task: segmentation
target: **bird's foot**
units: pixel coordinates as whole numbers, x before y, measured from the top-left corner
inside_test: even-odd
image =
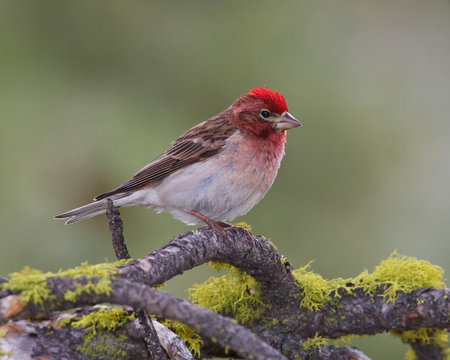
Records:
[[[217,221],[216,223],[223,227],[223,228],[227,228],[234,227],[233,225],[222,221]]]
[[[229,224],[221,221],[216,221],[194,210],[191,210],[190,213],[191,214],[199,219],[209,226],[212,229],[228,239],[231,243],[233,243],[233,239],[231,238],[226,230],[226,229],[231,227],[233,226]]]

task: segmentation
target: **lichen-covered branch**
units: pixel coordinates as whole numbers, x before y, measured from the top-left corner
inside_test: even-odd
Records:
[[[235,266],[252,276],[262,285],[264,290],[275,300],[283,302],[287,295],[298,293],[298,288],[290,271],[290,265],[273,246],[271,242],[260,236],[253,236],[249,238],[247,229],[236,227],[227,228],[228,238],[227,238],[207,227],[203,227],[176,237],[160,249],[152,252],[142,259],[130,263],[121,268],[121,272],[125,278],[131,279],[152,286],[162,283],[192,268],[211,261],[225,262]]]
[[[53,312],[70,308],[106,302],[116,304],[128,305],[135,309],[141,309],[150,313],[177,320],[193,328],[201,335],[217,341],[220,345],[234,349],[240,356],[258,359],[286,359],[281,353],[263,341],[256,335],[244,327],[234,323],[230,319],[182,299],[177,298],[172,295],[141,284],[122,279],[118,280],[112,279],[110,285],[110,291],[105,292],[101,291],[97,292],[83,291],[88,282],[84,279],[75,280],[71,278],[52,277],[46,280],[51,295],[45,303],[29,303],[27,307],[23,307],[19,312],[11,313],[9,317],[15,317],[25,315],[31,318],[40,318],[49,316]],[[76,298],[64,296],[69,292],[77,292]],[[8,314],[4,311],[0,316],[0,321],[5,320]],[[90,279],[90,283],[97,284],[100,279]]]
[[[20,360],[33,359],[126,359],[148,359],[148,353],[140,332],[140,326],[131,307],[96,306],[86,306],[72,313],[63,313],[55,314],[51,319],[43,321],[10,321],[0,327],[0,346],[4,354],[11,355],[7,359],[16,359]],[[190,360],[194,359],[184,343],[178,336],[154,320],[157,327],[158,337],[171,358],[177,360]]]
[[[335,347],[330,340],[345,335],[364,335],[390,331],[411,345],[418,359],[439,359],[445,356],[444,331],[449,328],[450,290],[445,288],[442,269],[427,262],[394,254],[379,265],[372,273],[364,272],[352,279],[327,280],[309,270],[307,266],[294,270],[291,266],[268,241],[261,237],[250,236],[243,228],[228,228],[229,240],[207,228],[202,228],[177,237],[159,250],[154,251],[141,260],[90,266],[86,265],[56,274],[43,273],[29,269],[14,275],[0,286],[0,322],[27,316],[38,319],[43,317],[53,319],[54,311],[104,302],[131,306],[165,318],[177,320],[188,325],[202,336],[204,344],[200,351],[203,356],[237,356],[261,358],[318,359],[368,359],[363,353],[351,347]],[[211,279],[190,289],[191,300],[200,306],[151,288],[189,269],[212,260],[214,267],[229,270],[229,275]],[[240,324],[232,322],[231,317]]]
[[[109,198],[107,198],[107,206],[106,215],[108,219],[110,231],[112,236],[112,242],[117,260],[126,260],[131,258],[125,242],[123,234],[123,222],[120,216],[119,210],[113,205],[113,201]],[[167,360],[168,358],[160,345],[156,331],[148,314],[141,310],[137,310],[136,316],[140,325],[141,335],[145,342],[149,353],[153,360]]]

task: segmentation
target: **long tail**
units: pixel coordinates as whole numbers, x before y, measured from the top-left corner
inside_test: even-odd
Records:
[[[104,200],[102,201],[96,201],[86,205],[82,206],[61,214],[55,216],[54,219],[64,219],[68,218],[65,224],[70,224],[101,214],[105,213],[107,208],[107,204]]]

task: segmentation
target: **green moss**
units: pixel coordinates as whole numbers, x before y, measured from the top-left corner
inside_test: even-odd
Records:
[[[93,358],[122,359],[126,358],[126,351],[119,346],[127,340],[127,334],[116,334],[112,337],[111,333],[117,330],[128,322],[134,320],[135,316],[134,313],[130,313],[121,307],[116,306],[112,308],[98,310],[85,315],[78,319],[70,318],[64,319],[58,323],[62,326],[69,325],[74,328],[85,328],[87,332],[83,339],[83,345],[78,346],[78,350]]]
[[[261,301],[262,295],[260,286],[251,276],[244,272],[229,264],[218,262],[214,262],[209,265],[217,270],[228,270],[228,274],[220,277],[212,277],[201,284],[195,284],[188,290],[190,299],[201,306],[206,307],[215,312],[231,316],[242,324],[251,323],[257,318],[261,317],[264,311],[265,307]]]
[[[1,338],[6,336],[6,332],[0,329],[0,338]]]
[[[319,350],[320,353],[321,349],[320,351],[321,346],[323,346],[328,345],[329,341],[328,339],[324,338],[322,338],[317,332],[313,338],[310,338],[306,340],[306,341],[301,344],[302,349],[305,350],[312,349],[310,348],[317,347]]]
[[[167,319],[162,324],[169,328],[183,339],[184,342],[189,345],[189,349],[196,357],[200,357],[200,351],[203,344],[203,340],[200,335],[188,326],[180,322],[173,320]]]
[[[445,284],[443,279],[444,273],[441,267],[431,264],[427,261],[405,256],[401,256],[394,251],[389,257],[378,265],[372,273],[368,273],[366,270],[354,278],[344,279],[340,278],[329,280],[324,279],[321,275],[315,273],[309,269],[311,262],[304,266],[293,271],[293,275],[299,283],[299,287],[303,290],[303,297],[301,306],[311,311],[316,311],[321,309],[332,300],[331,294],[338,298],[340,297],[338,290],[345,291],[350,294],[356,289],[362,289],[368,294],[372,294],[380,288],[380,285],[387,285],[385,291],[381,295],[387,302],[395,302],[396,295],[400,290],[405,293],[409,293],[421,287],[425,287],[444,288]]]
[[[88,280],[95,277],[102,278],[97,284],[88,281],[88,284],[79,286],[75,291],[68,292],[66,300],[70,300],[75,301],[77,295],[84,291],[99,293],[108,293],[110,291],[110,280],[111,276],[117,273],[117,267],[126,264],[129,260],[116,261],[118,262],[89,265],[86,262],[77,267],[66,270],[60,270],[56,273],[48,272],[44,272],[26,267],[19,272],[12,273],[8,282],[1,284],[0,287],[3,290],[9,290],[20,293],[21,299],[24,304],[32,303],[42,305],[47,301],[55,299],[47,285],[47,279],[55,277],[65,277],[80,278],[84,277]]]

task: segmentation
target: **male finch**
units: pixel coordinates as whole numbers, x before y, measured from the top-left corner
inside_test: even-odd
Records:
[[[236,100],[229,108],[192,128],[175,140],[170,149],[158,157],[138,172],[128,181],[115,189],[95,197],[94,202],[55,216],[55,218],[68,218],[66,225],[104,213],[107,207],[106,198],[110,198],[116,207],[146,206],[161,211],[168,211],[176,218],[190,225],[198,224],[204,222],[216,229],[224,225],[221,221],[230,220],[245,214],[263,198],[273,183],[283,157],[286,139],[286,130],[303,125],[289,113],[284,97],[278,93],[265,88],[258,87]]]

